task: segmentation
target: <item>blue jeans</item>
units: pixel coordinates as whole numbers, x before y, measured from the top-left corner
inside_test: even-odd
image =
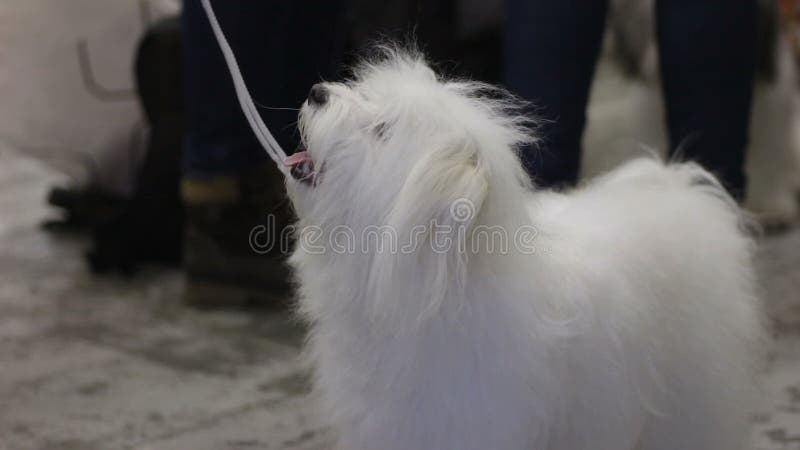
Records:
[[[296,129],[297,111],[311,86],[321,78],[332,78],[340,60],[345,38],[341,0],[214,0],[214,9],[237,58],[245,81],[257,105],[262,106],[261,116],[280,145],[288,153],[293,152],[298,144]],[[188,176],[199,178],[235,174],[259,164],[267,163],[268,157],[256,139],[241,111],[228,70],[199,0],[184,0],[183,23],[187,116],[187,131],[184,144],[184,169]],[[289,110],[267,108],[294,108]]]
[[[745,188],[744,153],[747,144],[753,80],[755,67],[756,0],[656,0],[656,21],[669,136],[671,149],[678,149],[682,158],[697,161],[719,176],[733,194],[740,198]],[[536,105],[535,113],[545,119],[540,129],[543,145],[525,149],[523,157],[526,168],[539,185],[551,186],[575,184],[580,168],[580,144],[586,120],[585,114],[590,87],[602,39],[608,0],[507,0],[505,71],[507,87]]]

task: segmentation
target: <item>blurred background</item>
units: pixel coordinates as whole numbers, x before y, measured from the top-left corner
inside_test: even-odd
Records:
[[[4,0],[0,5],[0,449],[327,449],[330,433],[320,425],[308,394],[307,371],[298,360],[305,329],[291,316],[292,278],[284,263],[289,248],[278,244],[280,231],[294,220],[281,177],[253,136],[240,111],[227,70],[198,0]],[[656,153],[698,161],[717,173],[764,230],[758,233],[758,270],[775,336],[761,404],[753,406],[753,450],[800,450],[800,113],[800,0],[617,0],[607,1],[499,0],[213,0],[213,4],[264,120],[287,153],[297,148],[296,115],[313,82],[348,77],[348,68],[384,40],[415,44],[443,75],[497,83],[532,103],[531,113],[544,119],[540,145],[522,150],[523,164],[540,187],[565,189],[635,156]]]

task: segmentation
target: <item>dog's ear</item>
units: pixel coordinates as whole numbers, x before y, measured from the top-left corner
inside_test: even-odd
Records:
[[[387,224],[398,237],[397,251],[378,254],[373,262],[371,278],[374,289],[381,294],[376,296],[375,312],[391,317],[401,314],[411,314],[403,320],[410,324],[416,323],[438,310],[445,299],[451,296],[459,298],[465,285],[471,242],[471,232],[481,213],[489,188],[487,168],[483,163],[476,142],[471,139],[453,139],[429,151],[411,170],[387,219]],[[413,286],[404,285],[402,280],[412,280]]]
[[[388,218],[389,225],[396,227],[398,231],[411,229],[420,225],[433,225],[464,229],[472,227],[488,193],[487,169],[480,156],[478,146],[473,138],[454,138],[431,150],[413,167],[402,188]]]

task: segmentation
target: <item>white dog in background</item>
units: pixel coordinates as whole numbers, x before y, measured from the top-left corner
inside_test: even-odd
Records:
[[[515,99],[487,85],[440,79],[418,55],[388,50],[383,57],[361,65],[350,82],[316,84],[301,111],[299,124],[307,150],[290,157],[294,177],[287,185],[299,216],[300,240],[291,261],[299,280],[299,309],[312,326],[308,351],[315,368],[315,387],[322,400],[322,416],[331,422],[341,450],[731,450],[745,448],[754,372],[760,351],[761,325],[751,264],[751,242],[741,232],[739,211],[712,176],[694,164],[667,165],[648,159],[635,160],[569,195],[535,191],[528,182],[514,149],[531,139]]]

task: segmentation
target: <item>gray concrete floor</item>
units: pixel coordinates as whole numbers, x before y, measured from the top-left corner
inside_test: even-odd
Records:
[[[282,313],[198,312],[180,305],[181,277],[177,271],[150,271],[132,279],[91,277],[81,257],[87,243],[81,238],[48,234],[38,226],[51,212],[42,204],[47,187],[63,181],[55,172],[10,149],[0,149],[0,449],[92,450],[96,449],[181,450],[325,449],[329,435],[318,424],[307,388],[306,372],[297,360],[302,334],[301,328]],[[800,251],[800,230],[761,241],[758,261],[770,313],[778,325],[768,372],[763,376],[764,392],[762,404],[754,405],[753,450],[800,450]]]
[[[305,372],[296,360],[303,334],[298,324],[282,313],[200,312],[183,307],[180,302],[181,276],[178,271],[151,271],[131,279],[91,277],[81,256],[87,244],[82,238],[49,234],[39,224],[52,213],[42,204],[48,186],[64,181],[52,171],[7,149],[0,149],[0,449],[74,450],[117,449],[197,450],[304,449],[325,448],[326,437],[313,418],[313,404],[308,399]]]

